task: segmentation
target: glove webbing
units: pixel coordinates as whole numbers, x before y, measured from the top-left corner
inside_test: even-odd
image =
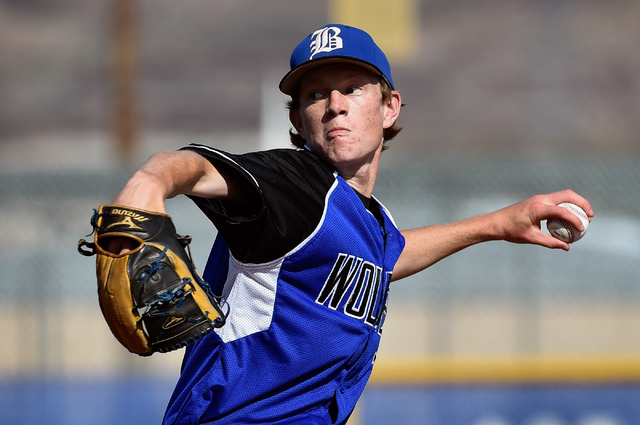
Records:
[[[164,313],[154,314],[154,311],[160,308],[167,303],[178,301],[175,309],[179,309],[184,301],[185,297],[192,293],[192,289],[185,290],[186,286],[191,286],[191,278],[185,277],[182,281],[183,285],[158,296],[154,301],[145,304],[144,312],[140,313],[140,309],[134,308],[133,313],[137,311],[140,316],[137,322],[138,323],[151,316],[160,317],[167,315]],[[193,266],[190,248],[188,242],[184,244],[185,240],[190,241],[189,237],[180,238],[180,242],[187,247],[189,258],[192,262],[189,266],[196,281],[205,292],[209,299],[219,301],[220,307],[227,306],[223,318],[228,317],[229,307],[225,302],[222,302],[221,297],[214,294],[209,283],[199,277]],[[147,282],[155,272],[167,267],[160,262],[166,253],[168,246],[165,247],[155,262],[151,264],[150,268],[141,274],[138,280],[143,280],[141,288],[141,294],[143,294]],[[196,319],[188,318],[186,319],[192,322],[197,323]],[[208,311],[205,315],[208,316]]]

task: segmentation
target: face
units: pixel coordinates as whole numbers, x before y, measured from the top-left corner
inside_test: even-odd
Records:
[[[290,118],[297,131],[305,140],[312,152],[328,161],[340,171],[346,167],[356,169],[372,161],[380,155],[383,142],[383,130],[393,125],[397,118],[400,106],[399,93],[393,92],[391,103],[383,105],[381,91],[377,76],[362,67],[348,64],[336,64],[320,67],[310,71],[302,77],[299,85],[300,109],[290,111]]]

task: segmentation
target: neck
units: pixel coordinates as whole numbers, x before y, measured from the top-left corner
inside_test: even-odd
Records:
[[[370,198],[372,195],[376,181],[379,168],[380,156],[380,151],[376,152],[371,160],[357,167],[353,167],[337,165],[335,167],[339,175],[344,178],[347,183],[355,190],[366,197]]]

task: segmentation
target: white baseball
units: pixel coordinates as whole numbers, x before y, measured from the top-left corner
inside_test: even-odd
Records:
[[[573,203],[565,202],[557,205],[569,209],[574,214],[579,217],[584,228],[584,231],[579,231],[570,223],[561,219],[551,219],[547,220],[547,228],[550,234],[556,238],[565,242],[570,243],[576,242],[584,236],[587,231],[589,223],[588,217],[584,210]]]

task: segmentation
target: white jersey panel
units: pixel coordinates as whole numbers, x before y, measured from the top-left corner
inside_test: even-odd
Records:
[[[282,263],[282,259],[266,264],[247,264],[241,263],[231,257],[229,263],[229,272],[223,295],[230,308],[225,326],[215,330],[225,343],[237,340],[255,333],[267,330],[271,324],[275,302],[278,277]]]

